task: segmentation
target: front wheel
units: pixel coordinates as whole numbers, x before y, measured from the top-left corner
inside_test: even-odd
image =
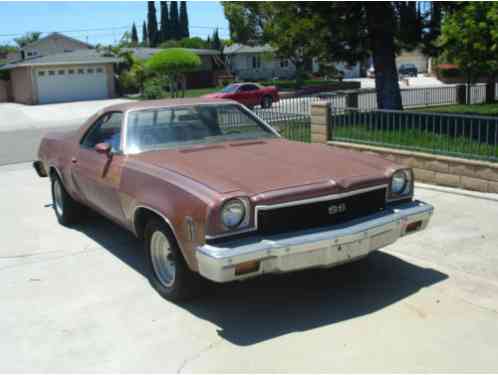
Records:
[[[272,97],[270,96],[263,96],[261,104],[262,108],[271,108],[273,101]]]
[[[51,179],[52,205],[58,221],[62,225],[67,226],[75,224],[80,221],[82,215],[84,210],[83,206],[74,200],[66,191],[59,177],[54,175]]]
[[[178,301],[190,299],[201,294],[203,282],[200,276],[189,269],[182,255],[175,238],[167,225],[158,219],[152,219],[147,224],[145,230],[145,250],[147,258],[149,280],[151,284],[159,293],[163,297],[172,301]]]

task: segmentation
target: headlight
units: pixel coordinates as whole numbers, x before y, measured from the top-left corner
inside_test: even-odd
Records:
[[[395,172],[392,178],[391,185],[391,192],[399,195],[403,193],[403,192],[406,188],[408,183],[408,179],[407,175],[405,171],[398,171],[396,172]]]
[[[244,220],[246,213],[246,209],[244,203],[239,199],[233,199],[224,204],[222,209],[221,218],[222,222],[224,226],[230,229],[234,229],[238,227]]]
[[[412,182],[412,173],[410,169],[406,169],[404,170],[399,170],[394,173],[391,179],[391,182],[389,190],[389,199],[391,200],[395,199],[402,198],[412,195],[413,180]]]

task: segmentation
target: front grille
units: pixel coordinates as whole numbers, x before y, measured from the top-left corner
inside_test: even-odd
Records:
[[[342,198],[293,206],[258,211],[258,232],[261,234],[274,234],[333,225],[342,223],[378,212],[385,208],[386,192],[385,188],[380,188],[375,190]]]

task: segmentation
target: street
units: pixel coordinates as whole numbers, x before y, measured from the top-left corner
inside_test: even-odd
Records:
[[[85,223],[71,229],[58,225],[50,203],[49,179],[39,179],[28,163],[0,167],[1,216],[0,263],[0,305],[2,309],[0,324],[0,372],[84,372],[88,371],[165,372],[459,372],[498,371],[498,234],[495,227],[498,214],[498,196],[417,184],[416,197],[434,204],[435,214],[426,231],[405,238],[362,261],[329,270],[313,270],[218,286],[201,299],[180,306],[163,300],[147,282],[141,244],[127,232],[99,216],[93,216]]]

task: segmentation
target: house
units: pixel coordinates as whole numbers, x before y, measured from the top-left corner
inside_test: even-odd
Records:
[[[105,56],[88,44],[58,33],[52,33],[46,37],[23,47],[19,53],[18,59],[0,67],[0,70],[9,72],[10,80],[0,85],[0,90],[7,91],[0,94],[0,98],[7,98],[15,102],[27,104],[41,104],[74,101],[103,99],[115,97],[114,66],[120,60],[111,56]]]
[[[249,46],[238,44],[224,47],[223,53],[225,57],[225,62],[232,74],[240,80],[268,80],[277,77],[283,79],[290,79],[294,77],[296,72],[295,65],[288,59],[275,58],[273,54],[274,50],[270,45],[256,46]]]
[[[225,62],[235,76],[241,80],[267,80],[275,78],[284,79],[293,79],[296,74],[296,66],[288,59],[275,57],[273,48],[269,45],[257,46],[249,46],[238,44],[234,44],[226,47],[223,52],[225,57]],[[355,78],[360,76],[359,64],[351,65],[343,63],[334,63],[337,69],[342,72],[345,78]],[[313,58],[312,69],[313,74],[319,72],[319,64],[316,58]]]
[[[197,71],[186,73],[186,81],[187,88],[200,88],[211,87],[217,85],[217,78],[226,74],[226,68],[219,51],[211,49],[185,49],[198,55],[201,61],[201,66]],[[145,61],[155,54],[166,49],[156,48],[137,47],[128,49],[130,51],[138,58]]]

